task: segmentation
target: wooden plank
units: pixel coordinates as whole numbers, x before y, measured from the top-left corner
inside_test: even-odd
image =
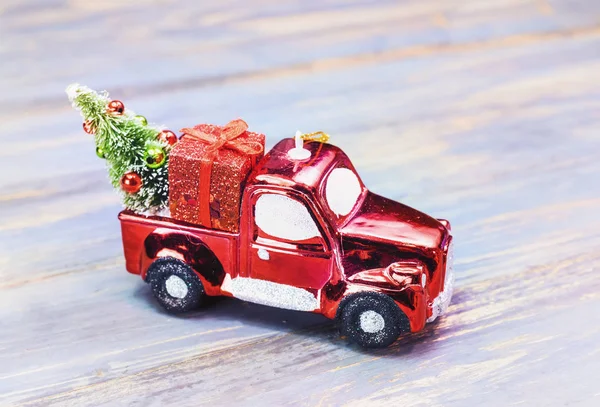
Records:
[[[590,263],[598,264],[598,254],[567,259],[515,275],[492,279],[460,289],[452,313],[417,336],[405,337],[389,349],[367,352],[345,346],[332,328],[312,329],[276,335],[204,354],[173,364],[97,384],[86,385],[74,391],[40,399],[25,405],[109,405],[113,403],[191,404],[280,405],[362,405],[369,404],[440,405],[469,405],[478,403],[505,405],[514,403],[552,405],[572,401],[590,401],[598,396],[595,379],[600,363],[600,348],[595,340],[600,332],[599,280],[589,268]],[[568,386],[562,386],[565,372],[569,372]],[[569,284],[564,284],[563,274],[569,274]]]
[[[23,403],[34,405],[222,404],[329,405],[399,404],[416,405],[597,404],[598,346],[600,217],[598,110],[600,69],[599,3],[591,1],[531,1],[523,0],[394,2],[390,1],[266,1],[254,8],[242,1],[162,3],[132,2],[4,2],[0,7],[0,55],[7,63],[0,65],[0,138],[5,146],[0,155],[0,249],[0,404]],[[241,114],[253,128],[267,133],[269,145],[297,130],[327,130],[351,157],[370,189],[452,221],[457,244],[458,291],[449,315],[420,335],[404,338],[387,351],[366,352],[346,344],[324,318],[224,300],[186,317],[172,317],[157,309],[146,285],[124,271],[116,212],[120,208],[87,136],[79,131],[78,116],[68,108],[62,88],[76,77],[89,85],[105,87],[150,119],[176,129],[203,121],[223,123]]]
[[[275,332],[293,331],[315,323],[323,323],[325,317],[303,313],[291,314],[282,310],[270,310],[263,315],[263,307],[251,306],[232,300],[219,301],[203,310],[181,318],[168,315],[154,303],[146,285],[123,271],[122,260],[115,265],[110,264],[85,272],[74,272],[5,289],[0,301],[3,306],[2,353],[0,357],[0,393],[5,402],[25,399],[36,395],[74,388],[184,360],[190,357],[258,339]],[[49,295],[39,295],[50,290]]]
[[[83,1],[65,3],[49,12],[48,7],[5,7],[2,29],[9,33],[3,43],[3,56],[11,58],[15,63],[1,67],[3,88],[18,87],[19,92],[11,92],[11,97],[0,105],[6,113],[32,105],[55,111],[62,99],[57,98],[65,83],[77,78],[91,86],[120,88],[125,95],[167,93],[196,86],[216,85],[233,77],[250,82],[258,74],[309,72],[325,69],[336,69],[348,63],[378,63],[378,55],[435,53],[444,48],[477,47],[506,42],[540,40],[549,35],[575,35],[597,26],[598,5],[590,1],[579,7],[572,7],[570,1],[514,0],[496,0],[481,2],[430,0],[422,2],[392,1],[348,3],[340,0],[329,2],[266,2],[259,7],[242,7],[239,1],[220,2],[213,5],[204,5],[200,2],[186,2],[179,7],[169,7],[161,3],[145,3],[142,12],[136,2],[115,2],[101,10]],[[67,69],[54,69],[57,59]],[[28,37],[32,31],[36,34],[35,42]],[[37,56],[35,63],[30,60],[32,53]],[[147,44],[155,44],[152,50],[146,49]]]

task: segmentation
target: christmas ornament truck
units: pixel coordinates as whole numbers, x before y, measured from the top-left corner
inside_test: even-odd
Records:
[[[340,323],[342,334],[364,347],[383,347],[393,343],[402,332],[416,332],[445,312],[453,295],[452,236],[449,222],[431,217],[407,206],[368,191],[348,158],[339,148],[327,143],[329,137],[323,133],[301,134],[281,141],[264,156],[265,135],[248,131],[248,126],[241,118],[222,126],[203,124],[183,129],[181,139],[172,131],[149,125],[145,117],[136,115],[119,100],[109,100],[107,92],[100,93],[74,83],[66,89],[74,107],[82,113],[84,131],[94,137],[97,156],[105,160],[111,182],[122,198],[126,210],[119,214],[127,270],[148,282],[158,302],[169,312],[184,312],[200,307],[206,296],[227,296],[275,307],[319,313]]]
[[[149,283],[156,298],[168,311],[181,312],[200,307],[205,296],[228,296],[265,305],[295,310],[315,312],[340,322],[342,334],[365,347],[381,347],[392,344],[402,332],[416,332],[445,312],[452,295],[452,237],[449,221],[435,219],[405,205],[377,195],[367,190],[347,156],[338,147],[316,141],[306,143],[300,137],[282,140],[257,163],[243,184],[238,233],[197,226],[170,218],[141,216],[126,210],[120,216],[127,270]]]

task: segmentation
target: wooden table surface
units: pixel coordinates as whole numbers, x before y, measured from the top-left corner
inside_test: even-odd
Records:
[[[544,406],[600,406],[600,0],[268,0],[172,1],[4,0],[0,6],[0,405],[137,405],[142,406],[255,405]],[[202,122],[224,123],[241,115],[254,130],[267,133],[268,147],[297,131],[326,130],[349,155],[370,189],[452,222],[456,245],[457,290],[448,314],[419,335],[403,337],[389,349],[367,352],[345,342],[325,318],[223,299],[198,312],[177,318],[160,310],[142,280],[125,272],[117,214],[121,203],[109,185],[103,162],[96,157],[91,137],[82,132],[80,118],[69,105],[63,88],[75,81],[107,91],[150,120],[175,130]]]

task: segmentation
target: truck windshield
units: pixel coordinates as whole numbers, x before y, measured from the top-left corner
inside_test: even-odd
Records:
[[[326,181],[325,190],[325,197],[327,205],[338,219],[343,218],[351,212],[356,204],[362,192],[362,187],[358,178],[354,172],[347,168],[335,168],[329,175]]]

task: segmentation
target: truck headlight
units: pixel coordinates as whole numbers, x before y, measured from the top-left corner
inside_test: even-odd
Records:
[[[409,284],[414,284],[414,279],[412,276],[404,274],[395,273],[391,273],[391,276],[393,280],[397,282],[400,286],[411,285]]]
[[[392,263],[387,269],[388,276],[401,286],[408,285],[420,285],[424,288],[427,283],[427,276],[424,267],[421,262],[410,260]]]

